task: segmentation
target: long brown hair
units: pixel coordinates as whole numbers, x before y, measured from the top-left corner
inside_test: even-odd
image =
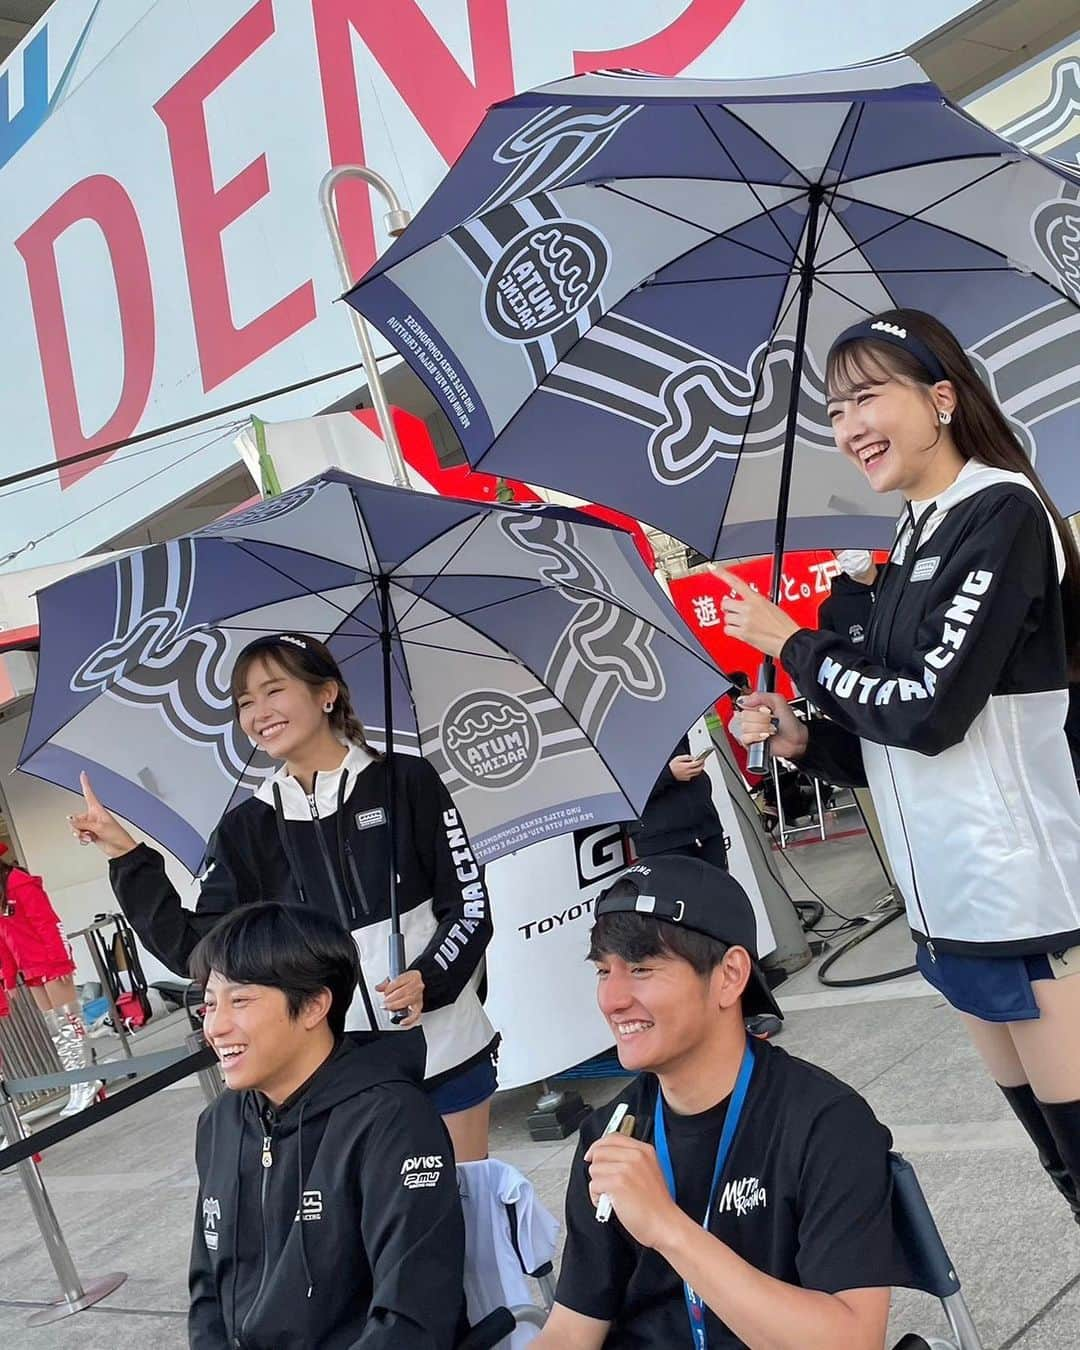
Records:
[[[246,689],[248,673],[255,662],[261,660],[272,662],[291,676],[316,690],[331,681],[337,683],[338,691],[332,710],[328,715],[331,728],[350,743],[358,745],[378,760],[382,755],[368,744],[364,728],[352,705],[350,691],[336,660],[324,643],[308,635],[297,633],[283,633],[256,640],[243,649],[237,659],[231,676],[231,691],[235,715],[239,718],[239,699]]]
[[[1064,551],[1066,569],[1062,589],[1067,655],[1071,678],[1080,674],[1080,551],[1069,528],[1041,482],[1014,430],[953,333],[934,316],[918,310],[896,309],[874,316],[872,322],[883,322],[914,334],[940,362],[946,379],[954,385],[956,401],[950,428],[953,440],[963,459],[1022,474],[1030,481],[1053,520]],[[826,384],[829,398],[849,398],[857,388],[894,378],[929,387],[936,381],[916,354],[893,343],[860,334],[833,347],[827,363]]]

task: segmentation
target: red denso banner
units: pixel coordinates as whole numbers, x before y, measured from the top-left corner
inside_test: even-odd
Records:
[[[670,591],[676,607],[724,672],[745,671],[755,685],[762,656],[743,642],[724,636],[721,601],[732,593],[729,586],[710,569],[704,568],[697,573],[671,580]],[[781,606],[801,627],[818,628],[818,609],[830,593],[832,580],[840,571],[833,553],[827,550],[795,552],[785,555],[782,575]],[[755,590],[766,595],[771,595],[772,558],[762,557],[724,566]],[[776,690],[789,698],[795,694],[789,677],[778,664]],[[883,563],[887,554],[877,553],[874,560]]]

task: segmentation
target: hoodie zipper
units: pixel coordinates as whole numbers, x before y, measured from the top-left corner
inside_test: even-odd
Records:
[[[331,889],[344,926],[350,933],[357,927],[358,921],[355,910],[347,905],[331,856],[321,824],[316,795],[317,773],[312,776],[312,790],[306,795],[321,854]],[[365,975],[361,964],[358,980],[358,985],[371,1031],[378,1030],[378,1023]]]
[[[312,776],[312,787],[307,796],[312,821],[316,824],[315,832],[323,862],[326,869],[329,882],[341,920],[347,930],[351,931],[356,923],[355,915],[347,904],[334,868],[319,816],[316,791],[317,773]]]
[[[254,1297],[241,1326],[241,1339],[246,1333],[248,1324],[262,1297],[267,1280],[268,1268],[269,1235],[267,1229],[266,1202],[269,1180],[273,1164],[272,1143],[273,1121],[263,1119],[264,1131],[261,1159],[262,1169],[260,1184],[260,1218],[262,1238],[261,1266],[259,1283]],[[239,1345],[243,1342],[238,1338],[236,1344]]]

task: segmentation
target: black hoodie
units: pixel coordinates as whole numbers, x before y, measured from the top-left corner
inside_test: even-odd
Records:
[[[200,1117],[196,1147],[199,1187],[190,1270],[189,1338],[193,1350],[452,1350],[464,1329],[464,1229],[450,1142],[442,1122],[420,1088],[422,1055],[411,1065],[402,1064],[403,1037],[388,1046],[386,1037],[372,1035],[366,1045],[346,1037],[302,1090],[278,1110],[256,1092],[226,1092]]]
[[[858,582],[844,573],[839,573],[832,580],[830,594],[820,607],[818,617],[818,629],[832,631],[856,646],[864,644],[873,610],[873,586]]]

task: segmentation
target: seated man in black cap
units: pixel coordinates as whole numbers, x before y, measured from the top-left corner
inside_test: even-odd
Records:
[[[893,1278],[903,1279],[904,1267],[893,1236],[887,1132],[858,1094],[820,1069],[745,1035],[744,1016],[779,1011],[755,959],[756,921],[746,893],[731,876],[697,860],[664,855],[644,860],[623,873],[597,902],[589,956],[598,969],[598,1002],[616,1038],[621,1064],[639,1073],[614,1100],[585,1121],[566,1193],[567,1238],[555,1304],[536,1350],[673,1350],[684,1345],[699,1350],[883,1350]]]

